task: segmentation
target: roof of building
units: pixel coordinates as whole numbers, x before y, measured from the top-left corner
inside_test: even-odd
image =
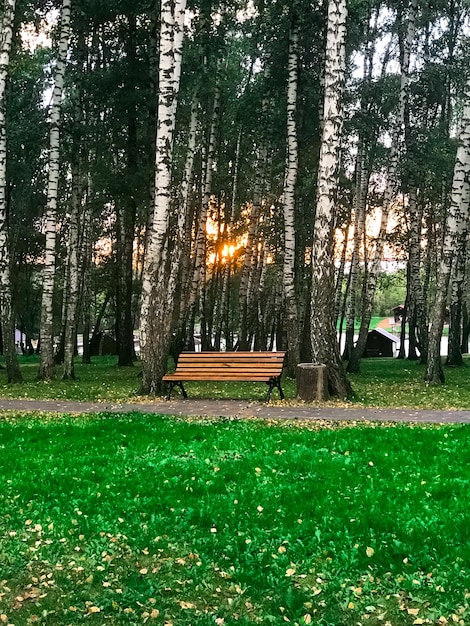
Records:
[[[399,338],[394,335],[391,333],[383,329],[379,328],[376,328],[368,332],[376,332],[381,335],[392,341],[396,343],[399,342]]]

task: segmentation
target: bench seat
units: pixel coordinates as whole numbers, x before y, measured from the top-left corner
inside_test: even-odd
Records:
[[[164,376],[163,380],[169,382],[169,388],[167,399],[170,399],[173,388],[179,386],[184,397],[187,397],[183,382],[188,381],[220,381],[249,382],[264,382],[269,385],[266,401],[269,401],[274,386],[279,390],[280,398],[285,398],[280,383],[284,360],[285,352],[246,352],[184,352],[180,354],[175,372]]]

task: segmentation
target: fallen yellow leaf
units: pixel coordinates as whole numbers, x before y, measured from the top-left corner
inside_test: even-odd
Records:
[[[408,608],[407,611],[409,615],[418,615],[419,611],[419,608]]]
[[[196,608],[196,605],[190,602],[181,601],[180,603],[180,607],[183,609],[192,609]]]

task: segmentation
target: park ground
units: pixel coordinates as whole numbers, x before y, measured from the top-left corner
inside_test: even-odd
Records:
[[[467,369],[449,371],[446,389],[425,388],[418,364],[381,359],[369,360],[355,379],[356,402],[306,406],[296,403],[290,381],[284,382],[288,400],[263,404],[264,389],[255,385],[190,385],[190,403],[206,416],[164,415],[157,411],[164,401],[153,403],[154,411],[143,413],[152,403],[135,395],[137,369],[120,371],[112,359],[100,359],[90,368],[78,366],[79,381],[38,383],[34,379],[37,362],[25,360],[26,383],[15,390],[1,386],[0,458],[0,623],[15,625],[140,624],[195,626],[234,624],[319,624],[324,626],[470,624],[470,513],[467,506],[470,482],[470,428],[463,424],[397,422],[399,416],[465,416],[470,401]],[[236,404],[246,411],[241,417],[210,415],[217,407]],[[77,408],[91,405],[94,411],[82,415]],[[387,416],[386,421],[370,421],[372,415]],[[301,419],[305,409],[316,419]],[[178,398],[170,409],[185,406]],[[8,401],[23,402],[4,410]]]

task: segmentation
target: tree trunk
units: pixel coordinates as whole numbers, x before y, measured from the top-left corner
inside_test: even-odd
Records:
[[[206,232],[208,212],[211,199],[214,161],[216,152],[217,130],[220,119],[221,90],[219,78],[216,82],[207,150],[204,171],[204,181],[201,208],[199,216],[195,250],[193,271],[189,295],[188,308],[189,316],[193,317],[196,311],[199,297],[199,310],[201,317],[201,325],[203,326],[205,322],[205,314],[204,305],[205,295],[204,291],[206,283],[206,256],[207,232]],[[206,338],[206,333],[202,333],[206,349],[211,341]]]
[[[335,193],[338,183],[340,141],[343,118],[342,106],[345,66],[345,47],[347,8],[345,0],[330,0],[328,7],[328,19],[325,64],[325,83],[323,128],[317,184],[317,197],[312,256],[311,334],[313,363],[326,365],[329,391],[331,395],[344,398],[352,395],[352,389],[344,371],[336,338],[334,302],[334,281],[333,234],[335,222]]]
[[[241,143],[242,133],[242,126],[238,133],[233,174],[230,212],[229,217],[225,219],[224,240],[227,251],[223,265],[222,274],[222,285],[219,305],[217,308],[215,319],[215,349],[220,350],[221,339],[224,334],[226,349],[228,350],[233,348],[233,339],[230,327],[230,281],[232,270],[232,253],[231,249],[232,241],[232,232],[235,219],[235,213],[237,197]]]
[[[241,271],[240,281],[238,294],[239,308],[238,341],[238,348],[241,350],[250,350],[249,333],[249,323],[250,313],[253,309],[253,304],[249,299],[251,277],[256,263],[258,236],[261,210],[262,198],[265,186],[265,176],[267,152],[264,142],[259,150],[259,154],[257,159],[255,184],[251,209],[248,226],[247,240],[243,265]]]
[[[75,162],[72,167],[72,185],[71,208],[68,243],[69,249],[68,265],[67,266],[68,278],[66,282],[68,295],[65,308],[64,356],[63,379],[75,379],[74,362],[74,357],[76,345],[78,304],[79,288],[79,257],[78,253],[79,239],[79,217],[82,200],[82,194],[81,175],[78,162]]]
[[[80,267],[82,279],[81,291],[82,295],[83,325],[83,346],[82,363],[87,364],[91,363],[90,339],[91,329],[91,277],[90,273],[92,258],[91,223],[90,188],[88,184],[87,195],[87,203],[83,219],[83,227],[81,243],[81,262]]]
[[[79,315],[80,287],[80,278],[83,274],[83,252],[80,234],[82,220],[86,217],[87,209],[84,209],[83,203],[86,189],[88,158],[85,147],[85,112],[88,108],[85,102],[84,89],[84,82],[88,59],[88,50],[84,34],[80,32],[76,48],[80,72],[77,83],[77,88],[73,96],[73,117],[71,171],[71,204],[68,240],[68,247],[69,251],[65,287],[68,295],[64,309],[64,337],[63,380],[75,379],[74,360],[76,349]],[[85,351],[85,339],[83,345]]]
[[[422,220],[423,214],[422,209],[418,204],[415,185],[412,183],[408,193],[409,237],[409,264],[408,283],[409,305],[408,322],[410,337],[410,344],[408,358],[413,360],[417,358],[415,347],[419,350],[421,362],[424,362],[427,357],[428,343],[428,328],[423,286],[421,279],[421,248]],[[416,335],[415,346],[411,338]]]
[[[170,0],[162,0],[161,9],[158,120],[157,126],[155,176],[155,203],[151,230],[149,234],[143,275],[140,339],[142,366],[141,392],[149,394],[162,393],[162,378],[166,370],[173,326],[174,300],[176,281],[169,283],[169,249],[168,232],[171,207],[171,176],[173,152],[173,139],[175,124],[175,113],[179,89],[179,70],[176,66],[181,62],[183,38],[174,34],[182,32],[186,0],[174,3]]]
[[[46,381],[55,378],[53,315],[53,301],[56,265],[56,243],[57,209],[60,156],[59,152],[60,144],[60,134],[61,106],[65,67],[69,41],[71,4],[71,0],[63,0],[61,14],[60,40],[55,71],[55,79],[50,118],[50,140],[48,177],[46,207],[46,235],[45,256],[43,270],[43,286],[41,308],[40,336],[41,342],[41,355],[38,379]]]
[[[3,350],[6,358],[7,377],[8,383],[22,382],[22,375],[20,371],[15,346],[15,318],[12,303],[10,276],[10,256],[7,211],[7,174],[6,169],[7,151],[5,95],[13,33],[12,33],[15,11],[15,0],[5,0],[1,25],[0,74],[0,310]]]
[[[354,347],[354,336],[357,302],[357,295],[360,266],[361,248],[364,242],[366,206],[369,177],[369,173],[365,163],[365,150],[364,141],[362,140],[359,145],[356,166],[356,181],[354,203],[354,225],[353,248],[350,270],[349,283],[349,297],[347,301],[346,318],[346,326],[345,345],[342,359],[349,360]]]
[[[283,283],[286,315],[285,319],[287,335],[287,357],[286,370],[289,377],[295,378],[300,357],[300,335],[296,288],[296,263],[295,196],[298,166],[298,155],[297,122],[296,118],[297,110],[298,64],[298,27],[294,22],[294,15],[289,34],[288,75],[287,106],[287,150],[283,197],[284,235]]]
[[[457,238],[450,281],[450,299],[449,306],[450,312],[448,342],[448,351],[446,365],[453,367],[461,367],[463,364],[463,360],[461,348],[462,341],[463,303],[463,292],[467,262],[468,214],[467,220],[460,225],[459,232]],[[468,209],[468,204],[470,199],[468,179],[464,181],[465,186],[463,200]]]
[[[122,196],[118,212],[117,227],[117,248],[118,254],[116,292],[116,335],[118,358],[118,367],[132,367],[135,355],[134,346],[134,323],[132,311],[133,285],[133,262],[136,214],[137,208],[134,193]],[[139,168],[139,152],[137,142],[137,115],[135,102],[130,100],[127,111],[126,164],[125,171],[125,178],[130,189],[137,185],[137,179]],[[136,16],[130,13],[127,17],[128,25],[128,33],[125,47],[129,77],[135,76],[136,66]]]
[[[425,381],[431,384],[441,384],[445,382],[441,359],[440,346],[447,302],[447,293],[453,264],[459,240],[467,226],[469,208],[468,185],[466,181],[470,173],[470,80],[466,82],[464,108],[453,176],[451,201],[444,229],[443,246],[439,264],[435,298],[432,306],[430,318],[429,347],[428,359],[425,376]]]

